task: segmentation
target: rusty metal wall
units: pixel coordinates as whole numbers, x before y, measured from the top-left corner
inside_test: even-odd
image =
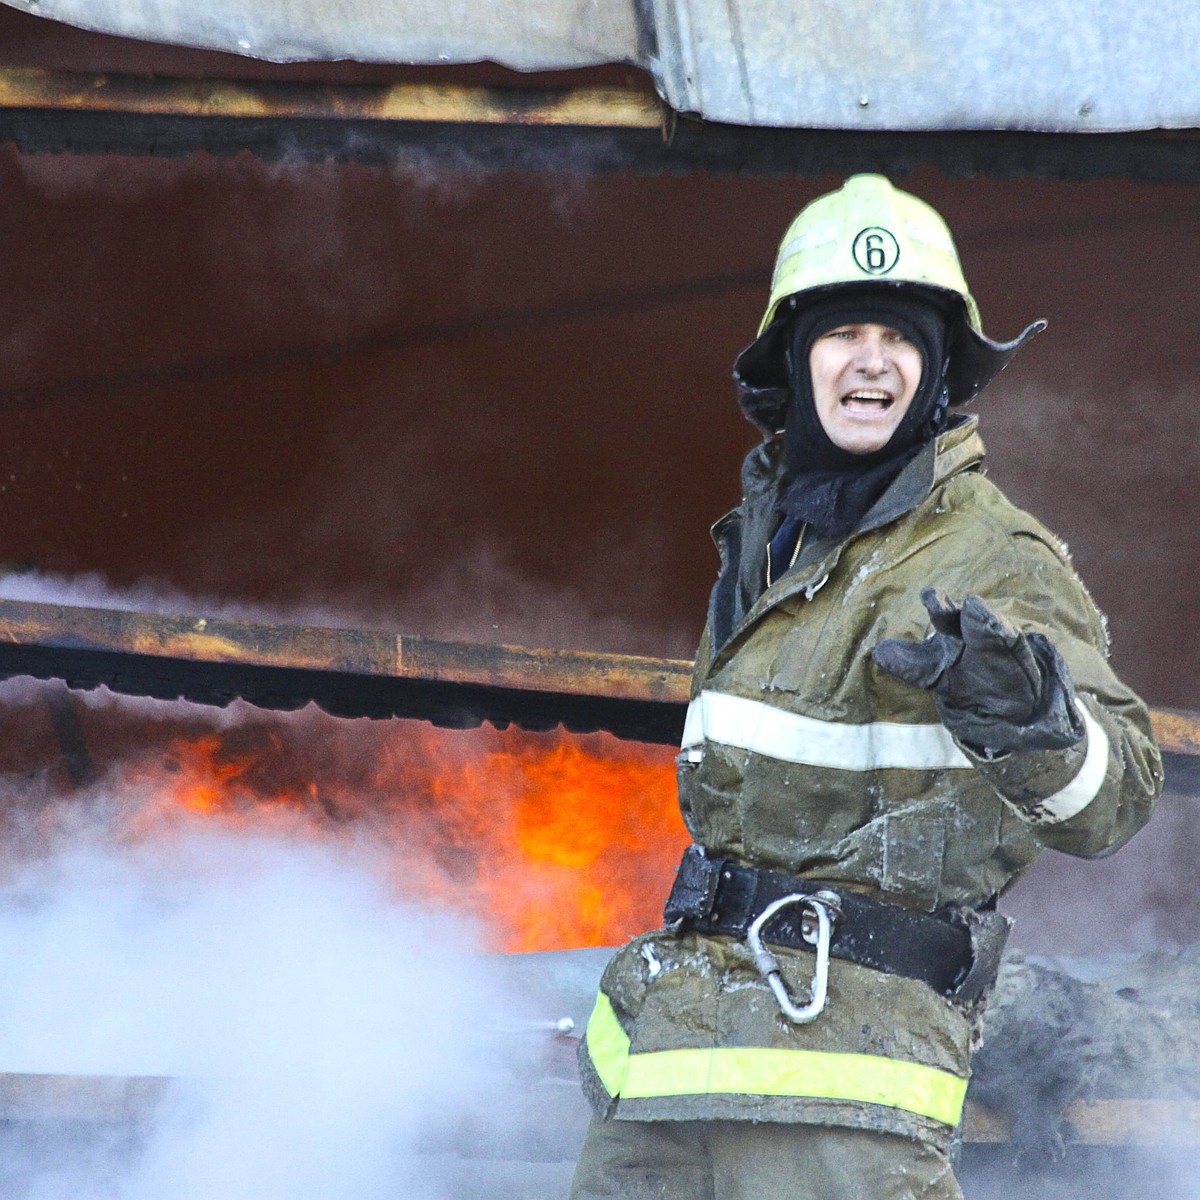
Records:
[[[0,447],[0,559],[72,578],[98,572],[119,589],[150,580],[193,599],[167,611],[230,615],[228,602],[310,623],[399,630],[445,639],[686,657],[694,652],[717,563],[707,526],[737,501],[738,467],[755,434],[738,412],[728,368],[760,319],[778,238],[799,207],[838,179],[608,174],[577,177],[395,166],[273,165],[253,158],[107,159],[64,154],[20,158],[9,146],[0,156],[7,219],[0,231],[3,443]],[[1200,663],[1195,597],[1200,594],[1200,351],[1186,335],[1193,318],[1200,217],[1191,189],[1123,180],[1083,183],[1022,178],[953,178],[928,168],[896,179],[947,216],[989,327],[1008,337],[1038,316],[1052,324],[978,405],[995,481],[1069,543],[1082,576],[1111,620],[1116,670],[1154,705],[1200,710]]]

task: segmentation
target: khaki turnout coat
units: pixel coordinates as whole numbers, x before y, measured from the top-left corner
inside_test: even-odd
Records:
[[[697,661],[678,773],[683,818],[698,845],[740,863],[840,882],[919,911],[988,905],[1047,847],[1088,858],[1119,848],[1147,820],[1161,785],[1161,763],[1145,706],[1109,668],[1105,624],[1058,541],[1037,521],[1011,504],[983,473],[984,452],[975,417],[966,417],[922,450],[847,539],[804,543],[793,569],[762,590],[781,462],[778,441],[752,450],[743,471],[744,504],[713,527],[723,562]],[[740,1119],[827,1124],[897,1132],[945,1145],[959,1120],[980,1013],[914,980],[834,959],[826,1008],[812,1024],[796,1025],[784,1018],[742,941],[660,929],[633,940],[609,963],[581,1051],[585,1088],[600,1114],[618,1119]],[[1016,753],[987,762],[956,743],[940,722],[930,693],[903,683],[874,664],[869,651],[885,637],[924,638],[931,628],[918,594],[931,584],[958,602],[972,592],[1019,628],[1044,633],[1059,649],[1073,679],[1087,737],[1070,749]],[[812,954],[774,946],[789,991],[802,1004],[812,981]]]

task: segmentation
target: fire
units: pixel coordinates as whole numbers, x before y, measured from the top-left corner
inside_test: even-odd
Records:
[[[117,706],[77,709],[100,788],[119,800],[121,836],[138,841],[165,837],[196,824],[333,842],[383,851],[398,895],[476,914],[484,922],[496,949],[526,951],[615,944],[661,923],[662,902],[687,839],[676,802],[671,749],[620,741],[608,735],[535,734],[514,730],[443,731],[418,722],[339,721],[311,709],[290,716],[254,714],[224,730],[202,726],[189,707],[187,720],[150,722],[123,718]]]
[[[671,755],[655,749],[623,747],[610,738],[579,739],[562,736],[549,745],[525,736],[512,739],[513,748],[491,754],[485,776],[500,785],[493,792],[510,798],[505,833],[482,856],[483,869],[477,877],[483,898],[509,931],[505,948],[519,950],[612,944],[661,923],[661,908],[673,867],[688,840],[677,810]],[[468,813],[478,814],[481,791],[462,778],[453,795]],[[487,843],[491,835],[472,822]]]
[[[190,812],[212,814],[221,808],[233,784],[245,771],[248,765],[246,760],[222,762],[217,755],[221,741],[214,733],[197,739],[192,743],[181,742],[176,749],[179,773],[187,778],[176,791],[175,798],[179,805]]]

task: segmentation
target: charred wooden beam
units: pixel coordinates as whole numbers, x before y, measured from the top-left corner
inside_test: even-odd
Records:
[[[267,709],[290,711],[312,702],[336,717],[414,717],[449,727],[473,727],[484,721],[536,730],[563,726],[575,732],[606,730],[618,736],[659,743],[679,742],[691,664],[638,656],[448,642],[387,632],[257,624],[192,616],[173,616],[0,600],[0,679],[18,676],[63,680],[69,687],[88,689],[101,685],[122,694],[224,706],[236,698]]]
[[[540,1156],[543,1161],[574,1158],[591,1112],[577,1084],[575,1049],[593,1003],[596,987],[613,948],[591,947],[573,950],[494,956],[487,967],[505,981],[507,995],[522,998],[521,1012],[546,1018],[498,1025],[493,1034],[511,1040],[511,1062],[520,1064],[502,1095],[508,1117],[501,1130],[452,1122],[425,1136],[424,1151],[485,1160]],[[1189,1150],[1200,1146],[1200,1098],[1180,1091],[1180,1080],[1163,1084],[1163,1094],[1112,1095],[1093,1078],[1094,1066],[1081,1061],[1069,1081],[1055,1075],[1055,1083],[1085,1086],[1098,1094],[1069,1102],[1061,1112],[1063,1140],[1070,1146]],[[0,1072],[0,1124],[81,1125],[149,1122],[176,1079],[166,1076],[26,1074]],[[964,1114],[963,1141],[980,1147],[1014,1145],[1013,1117],[1027,1101],[1027,1079],[1019,1072],[988,1076],[998,1062],[1011,1062],[1009,1055],[978,1059]],[[1156,951],[1146,993],[1132,1001],[1124,1019],[1136,1024],[1139,1005],[1155,1010],[1195,975],[1186,950],[1173,961]],[[999,990],[992,1011],[1014,1004],[1031,1023],[1064,1021],[1066,1008],[1031,1004],[1032,994],[1019,988]],[[1099,1014],[1074,997],[1074,1030],[1084,1038]],[[972,1094],[982,1082],[1000,1107],[984,1106]],[[1174,1053],[1168,1028],[1162,1027],[1161,1054]],[[1152,1067],[1135,1080],[1143,1089],[1158,1078]],[[576,1032],[564,1034],[560,1018],[568,1013]],[[189,1084],[204,1086],[203,1076],[190,1076]],[[1042,986],[1030,975],[1025,988]],[[989,1024],[989,1036],[997,1036],[998,1025]],[[1138,1043],[1149,1052],[1154,1040]]]
[[[89,689],[101,685],[122,694],[224,706],[237,698],[263,708],[290,712],[312,701],[335,717],[416,718],[451,727],[471,727],[485,721],[537,730],[561,725],[575,732],[604,730],[623,737],[665,744],[678,743],[682,732],[692,664],[685,660],[444,641],[393,632],[280,625],[0,600],[0,679],[21,676],[62,680],[71,687]],[[1200,714],[1159,708],[1151,713],[1158,738],[1186,792],[1196,791],[1200,780]]]
[[[149,1123],[174,1081],[167,1077],[63,1075],[0,1073],[0,1121],[80,1124]],[[1125,1146],[1194,1148],[1200,1145],[1200,1102],[1188,1099],[1143,1099],[1099,1099],[1089,1103],[1075,1101],[1063,1114],[1066,1120],[1065,1142],[1082,1146]],[[1011,1141],[1011,1122],[1005,1117],[969,1100],[964,1111],[963,1141],[976,1144],[1003,1144]],[[563,1110],[562,1088],[553,1090],[552,1098],[558,1110],[550,1136],[563,1158],[572,1157],[587,1116],[580,1096]],[[513,1158],[520,1158],[524,1147],[520,1137],[507,1148]],[[471,1155],[472,1146],[455,1144],[455,1151]],[[547,1131],[540,1128],[541,1140],[545,1143]]]
[[[1129,1145],[1193,1147],[1200,1145],[1200,1102],[1190,1099],[1114,1098],[1072,1102],[1063,1114],[1067,1124],[1064,1141],[1078,1145],[1111,1146]],[[964,1111],[963,1140],[972,1143],[1005,1143],[1011,1139],[1012,1120],[969,1100]]]
[[[0,108],[191,117],[321,119],[466,124],[560,126],[658,130],[663,126],[665,107],[652,91],[618,87],[506,88],[423,83],[371,85],[168,78],[119,74],[89,74],[20,67],[0,67]]]
[[[909,133],[746,127],[692,120],[672,112],[647,88],[498,88],[422,83],[376,85],[204,80],[5,67],[0,68],[0,141],[12,141],[25,153],[185,155],[201,150],[224,156],[246,151],[266,160],[343,161],[389,164],[409,158],[486,169],[549,171],[631,171],[649,174],[718,173],[812,177],[869,170],[898,175],[929,164],[951,175],[1029,176],[1054,179],[1136,178],[1140,181],[1199,183],[1198,130],[1060,134],[999,130],[959,130]]]
[[[1200,756],[1200,714],[1170,709],[1154,709],[1151,714],[1157,739],[1165,753]]]
[[[0,1121],[115,1122],[150,1119],[173,1081],[166,1077],[61,1075],[0,1073]],[[1078,1144],[1200,1145],[1200,1104],[1191,1100],[1128,1099],[1074,1103],[1064,1114],[1069,1122],[1068,1140]],[[1004,1143],[1010,1139],[1009,1120],[973,1102],[968,1102],[964,1116],[964,1141],[982,1143]]]
[[[0,1073],[0,1121],[81,1122],[98,1122],[109,1123],[148,1120],[170,1086],[170,1078],[153,1076],[79,1075]]]

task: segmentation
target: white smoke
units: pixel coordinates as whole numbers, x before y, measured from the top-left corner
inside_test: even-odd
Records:
[[[437,1197],[454,1194],[451,1181],[420,1150],[461,1123],[497,1129],[498,1099],[509,1077],[496,1028],[520,1022],[519,1006],[479,953],[472,928],[444,914],[397,904],[360,846],[334,853],[289,841],[197,831],[139,846],[116,846],[86,835],[22,870],[0,899],[0,1072],[71,1076],[154,1076],[174,1079],[138,1148],[109,1158],[99,1178],[94,1160],[73,1171],[59,1154],[52,1165],[25,1146],[26,1174],[6,1181],[5,1194],[47,1200],[104,1196],[118,1200],[372,1200],[376,1197]]]
[[[354,623],[337,609],[317,604],[274,606],[248,603],[217,596],[193,594],[162,580],[145,580],[131,586],[117,586],[96,572],[67,576],[37,571],[13,572],[0,576],[0,599],[163,615],[184,615],[262,623],[292,622],[336,627]]]
[[[1169,785],[1150,822],[1118,853],[1100,860],[1087,860],[1045,851],[1001,902],[1001,908],[1016,920],[1011,946],[1040,955],[1101,958],[1139,954],[1155,949],[1174,949],[1200,943],[1200,914],[1189,900],[1200,883],[1200,803],[1194,795],[1171,792]]]
[[[580,585],[534,579],[504,560],[491,545],[475,544],[429,570],[406,593],[398,610],[384,603],[347,599],[344,604],[304,603],[262,604],[188,592],[164,580],[147,580],[120,587],[96,572],[69,576],[39,571],[11,572],[0,576],[0,599],[171,616],[186,616],[264,624],[289,624],[348,629],[400,628],[405,633],[477,643],[499,642],[559,648],[691,657],[698,632],[693,628],[681,629],[670,614],[662,578],[648,577],[644,587],[664,592],[661,625],[638,625],[605,607],[604,599],[589,595]],[[610,547],[610,556],[625,555],[646,562],[656,561],[663,549],[654,537],[630,535]],[[244,546],[270,544],[275,539],[247,518]],[[333,537],[333,529],[315,520],[297,537],[312,539],[315,546],[325,531]]]

